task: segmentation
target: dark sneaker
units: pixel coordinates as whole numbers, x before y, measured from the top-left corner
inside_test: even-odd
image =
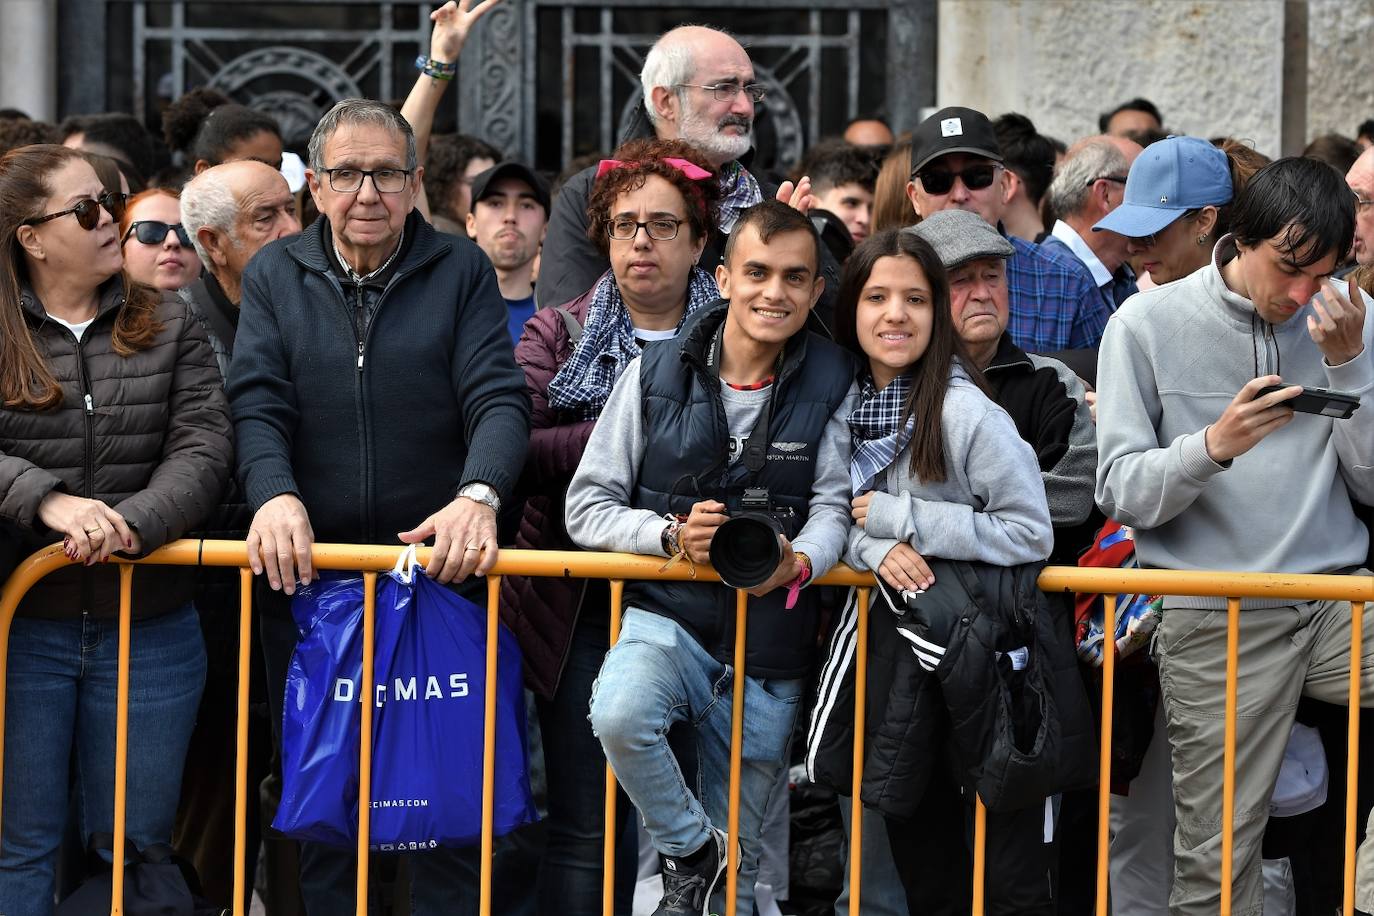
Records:
[[[652,916],[707,916],[711,897],[725,872],[727,861],[727,839],[725,833],[713,827],[708,846],[695,864],[689,864],[686,857],[677,857],[660,854],[663,886],[663,896]]]

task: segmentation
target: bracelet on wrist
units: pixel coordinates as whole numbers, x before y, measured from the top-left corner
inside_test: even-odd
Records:
[[[421,55],[416,58],[415,65],[423,74],[437,80],[452,81],[457,72],[458,66],[456,61],[451,63],[434,60],[426,55]]]

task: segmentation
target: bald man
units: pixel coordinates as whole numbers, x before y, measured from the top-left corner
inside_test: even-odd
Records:
[[[874,118],[860,118],[851,121],[844,131],[843,138],[846,142],[859,146],[889,146],[893,144],[895,139],[892,131],[884,121]]]
[[[1346,175],[1346,181],[1356,196],[1356,227],[1353,253],[1359,265],[1365,267],[1374,265],[1374,147],[1366,149],[1358,158]]]
[[[756,106],[765,94],[747,52],[731,35],[703,26],[681,26],[663,34],[646,55],[640,77],[644,110],[619,141],[655,136],[661,139],[683,139],[698,147],[717,171],[723,194],[717,233],[709,240],[698,264],[710,272],[720,263],[725,241],[742,211],[772,196],[805,210],[810,203],[807,180],[797,189],[786,181],[781,188],[759,181],[739,161],[753,146]],[[543,251],[537,295],[540,308],[563,305],[587,292],[610,266],[588,237],[587,205],[596,171],[594,166],[569,179],[554,202]],[[827,293],[838,286],[838,266],[822,264],[822,272],[833,266],[834,277],[827,276]],[[817,309],[827,313],[830,299],[824,297]]]
[[[249,260],[267,243],[301,231],[293,196],[285,179],[278,170],[256,160],[239,160],[212,167],[193,178],[183,189],[181,199],[182,220],[186,231],[191,237],[208,275],[219,287],[225,298],[236,308],[239,303],[241,276]]]
[[[197,580],[196,606],[200,610],[211,674],[203,694],[191,742],[173,838],[177,849],[193,861],[209,899],[228,901],[233,897],[234,799],[222,789],[234,778],[233,725],[237,717],[236,671],[238,652],[238,574],[231,570],[202,570]],[[257,160],[239,160],[208,168],[188,182],[181,192],[181,221],[204,266],[199,279],[179,292],[209,337],[222,375],[227,377],[238,325],[242,272],[251,258],[268,242],[300,232],[293,196],[281,172]],[[194,536],[243,539],[252,518],[236,485],[227,492],[204,530]],[[268,723],[260,716],[249,721],[254,751],[249,761],[250,787],[259,784],[270,769],[271,738]],[[283,904],[296,877],[277,874],[279,858],[268,854],[268,905]],[[261,836],[257,805],[249,805],[247,867],[254,868]]]

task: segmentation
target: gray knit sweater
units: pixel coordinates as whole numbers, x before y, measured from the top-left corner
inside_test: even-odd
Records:
[[[1329,366],[1306,330],[1307,305],[1282,325],[1270,325],[1257,315],[1252,302],[1228,290],[1219,270],[1235,253],[1229,235],[1218,243],[1211,264],[1180,280],[1131,297],[1110,321],[1100,350],[1099,373],[1097,502],[1106,514],[1135,529],[1136,551],[1142,566],[1175,569],[1331,573],[1364,565],[1369,533],[1353,512],[1351,498],[1374,501],[1374,323],[1366,315],[1364,353],[1341,366]],[[1363,406],[1347,421],[1303,413],[1224,467],[1206,454],[1205,432],[1248,380],[1277,373],[1287,382],[1357,393]],[[1173,599],[1167,606],[1225,607],[1223,599]],[[1278,606],[1285,600],[1249,599],[1244,607]]]

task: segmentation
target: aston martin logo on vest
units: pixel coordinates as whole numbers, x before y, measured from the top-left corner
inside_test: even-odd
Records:
[[[380,708],[388,701],[388,693],[394,701],[416,701],[425,702],[448,699],[460,699],[469,696],[469,690],[466,672],[450,673],[446,690],[438,676],[432,675],[422,678],[415,676],[407,678],[399,677],[392,679],[392,683],[381,683],[376,685],[375,707]],[[337,678],[333,695],[334,702],[351,702],[362,700],[356,694],[354,678]]]
[[[812,458],[804,453],[807,448],[807,442],[774,441],[771,445],[768,456],[768,460],[783,461],[798,461],[809,462]]]

